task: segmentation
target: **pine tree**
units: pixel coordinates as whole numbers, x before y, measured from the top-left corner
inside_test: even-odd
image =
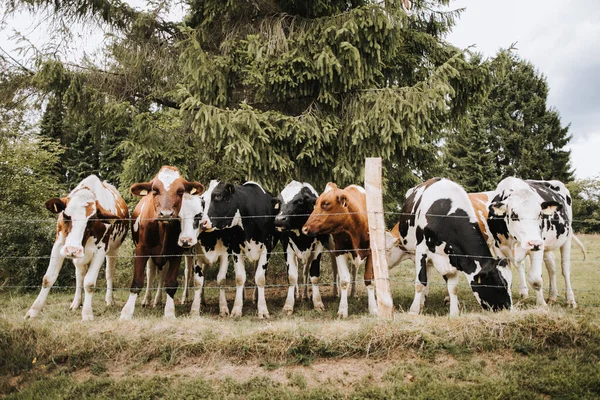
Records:
[[[446,158],[450,176],[465,185],[470,191],[492,190],[500,179],[509,176],[515,176],[527,179],[556,179],[567,182],[573,179],[569,160],[571,152],[565,148],[571,138],[568,132],[569,126],[562,127],[558,112],[547,107],[548,86],[545,77],[535,70],[533,65],[509,51],[502,51],[490,63],[494,84],[486,100],[472,111],[468,113],[468,124],[448,138],[445,148]]]

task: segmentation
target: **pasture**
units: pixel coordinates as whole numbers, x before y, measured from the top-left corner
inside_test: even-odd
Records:
[[[520,300],[517,293],[518,275],[513,270],[513,298],[517,301],[513,312],[490,313],[481,311],[463,277],[459,291],[461,317],[448,319],[448,306],[444,305],[443,280],[435,271],[430,274],[430,293],[421,316],[405,314],[413,298],[414,267],[407,261],[389,272],[396,311],[394,321],[381,321],[368,316],[366,292],[359,283],[359,299],[350,299],[349,318],[337,320],[337,300],[332,295],[329,257],[325,257],[322,276],[325,312],[315,312],[309,303],[298,301],[294,315],[289,316],[282,312],[286,292],[283,256],[274,256],[268,270],[266,293],[271,319],[258,320],[254,303],[245,301],[242,319],[218,318],[218,292],[214,288],[215,270],[207,273],[206,305],[200,317],[188,317],[189,305],[176,305],[176,321],[162,319],[162,308],[142,308],[138,301],[132,322],[119,321],[119,313],[128,296],[132,273],[130,241],[121,247],[117,273],[115,307],[104,306],[104,281],[100,278],[94,301],[94,321],[81,323],[81,313],[68,311],[74,289],[52,289],[43,313],[35,320],[22,319],[38,292],[0,289],[0,394],[9,398],[270,398],[460,398],[600,398],[600,236],[579,235],[588,250],[586,262],[575,245],[572,254],[572,281],[579,308],[566,309],[563,277],[558,273],[559,303],[546,309],[536,309],[532,290],[528,299]],[[253,285],[253,271],[248,269],[248,285]],[[230,307],[235,290],[230,289],[227,294]],[[234,286],[233,275],[228,273],[228,283]],[[247,289],[246,300],[252,298],[251,289]],[[547,275],[544,271],[544,283],[547,288]],[[175,299],[181,297],[181,286]]]

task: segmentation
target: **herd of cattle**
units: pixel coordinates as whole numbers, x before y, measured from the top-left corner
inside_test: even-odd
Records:
[[[365,261],[364,283],[367,289],[369,313],[378,313],[370,248],[365,190],[354,184],[343,189],[330,182],[320,196],[310,184],[291,181],[275,199],[256,182],[234,185],[213,180],[206,191],[202,183],[186,181],[175,167],[164,166],[151,181],[133,184],[131,194],[142,197],[130,217],[126,203],[114,187],[92,175],[86,178],[66,197],[49,199],[44,206],[58,216],[56,237],[40,293],[25,317],[38,317],[66,257],[72,259],[76,269],[76,290],[71,309],[79,309],[84,291],[82,320],[93,320],[92,299],[99,271],[106,258],[106,304],[113,305],[112,282],[119,248],[127,233],[130,220],[135,248],[134,273],[129,297],[121,312],[121,319],[130,320],[146,276],[147,286],[142,306],[150,303],[150,287],[157,273],[159,285],[154,304],[159,302],[163,286],[166,290],[164,317],[175,318],[175,295],[181,258],[185,259],[184,301],[187,297],[189,274],[193,273],[194,291],[191,313],[198,315],[202,301],[205,267],[218,262],[219,309],[221,316],[241,316],[246,278],[245,259],[254,263],[258,318],[270,317],[265,297],[266,272],[269,258],[276,243],[280,240],[286,253],[289,286],[284,311],[292,314],[298,287],[299,266],[303,267],[303,295],[308,296],[308,277],[312,288],[312,302],[315,309],[324,309],[319,290],[320,260],[326,249],[331,254],[336,294],[340,296],[338,316],[348,316],[348,291],[354,294],[358,266]],[[565,279],[567,303],[574,308],[576,304],[570,281],[570,252],[572,240],[585,252],[585,248],[572,232],[571,196],[560,181],[526,181],[511,177],[500,182],[495,191],[467,194],[461,186],[447,179],[433,178],[409,190],[397,223],[386,235],[386,253],[390,268],[407,258],[415,261],[415,296],[409,312],[420,314],[427,294],[428,268],[432,266],[446,279],[451,317],[459,314],[457,294],[459,271],[465,275],[477,300],[485,310],[511,309],[511,265],[517,266],[520,276],[520,295],[527,296],[527,281],[535,291],[537,305],[543,306],[542,260],[546,264],[550,282],[549,302],[557,300],[556,271],[553,250],[560,249],[562,272]],[[236,288],[235,300],[230,312],[225,293],[226,273],[231,258],[234,264]],[[526,276],[525,259],[529,255],[530,267]]]

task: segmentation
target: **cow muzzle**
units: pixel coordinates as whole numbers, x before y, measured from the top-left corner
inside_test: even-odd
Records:
[[[84,250],[82,246],[64,246],[61,251],[63,256],[65,257],[72,258],[79,258],[83,257],[84,253]]]
[[[189,248],[193,246],[197,243],[197,240],[195,238],[191,237],[181,237],[180,239],[179,237],[178,245],[181,247],[185,248]]]
[[[203,219],[199,222],[199,226],[202,231],[212,231],[214,228],[210,220],[208,219]]]
[[[531,240],[527,242],[526,248],[527,248],[532,251],[538,251],[542,249],[544,242],[541,240]]]
[[[159,215],[160,218],[171,218],[174,216],[174,212],[171,210],[160,210]]]
[[[304,227],[303,225],[302,232],[303,234],[308,236],[310,237],[314,237],[318,234],[317,233],[313,231],[306,225]]]
[[[289,216],[277,215],[274,221],[275,227],[276,227],[278,231],[282,231],[289,227]]]

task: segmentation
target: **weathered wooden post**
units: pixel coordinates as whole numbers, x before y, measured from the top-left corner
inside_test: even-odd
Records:
[[[378,156],[373,158],[366,158],[365,171],[365,184],[370,242],[371,256],[373,264],[374,272],[376,293],[380,318],[393,319],[393,302],[390,290],[388,267],[386,255],[385,225],[383,209],[382,192],[382,161]]]

